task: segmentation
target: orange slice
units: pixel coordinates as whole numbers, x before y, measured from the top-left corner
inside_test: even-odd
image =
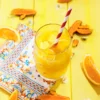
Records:
[[[19,42],[20,40],[20,36],[18,32],[11,28],[5,27],[1,28],[0,29],[0,38],[3,38],[8,40],[12,40],[16,42]]]
[[[96,85],[100,85],[100,72],[95,65],[93,60],[91,56],[92,55],[87,54],[89,55],[86,55],[82,64],[82,67],[85,74],[89,81],[90,81],[94,84]]]
[[[12,93],[10,97],[9,100],[18,100],[18,91],[16,90],[13,92]]]

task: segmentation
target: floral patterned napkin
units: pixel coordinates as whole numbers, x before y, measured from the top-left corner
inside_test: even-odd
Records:
[[[4,46],[0,49],[0,87],[11,93],[12,92],[16,89],[19,91],[19,99],[24,100],[33,100],[39,95],[44,94],[48,92],[50,87],[51,86],[56,82],[54,81],[47,80],[42,77],[41,76],[37,71],[35,67],[34,56],[33,58],[34,42],[34,35],[35,37],[34,31],[25,25],[23,24],[19,24],[17,28],[18,33],[19,32],[22,39],[20,43],[18,44],[17,44],[13,41],[7,41]]]

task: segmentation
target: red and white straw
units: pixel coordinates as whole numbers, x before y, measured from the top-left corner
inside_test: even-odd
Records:
[[[69,9],[68,10],[64,19],[64,21],[61,26],[60,30],[57,36],[54,44],[53,45],[53,46],[58,44],[59,40],[59,38],[60,38],[62,34],[66,24],[69,16],[72,10],[71,8]]]

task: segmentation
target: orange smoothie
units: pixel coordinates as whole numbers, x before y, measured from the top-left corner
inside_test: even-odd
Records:
[[[71,39],[68,33],[67,29],[64,29],[62,34],[57,45],[53,47],[51,46],[54,44],[55,40],[60,28],[60,25],[56,24],[48,24],[44,26],[39,29],[36,35],[35,39],[35,43],[34,56],[36,64],[36,67],[39,73],[44,77],[51,79],[57,79],[64,75],[67,69],[69,61],[70,61],[71,53]]]

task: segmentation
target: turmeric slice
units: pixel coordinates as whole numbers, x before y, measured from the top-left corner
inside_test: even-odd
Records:
[[[80,34],[87,35],[88,35],[92,33],[92,30],[88,28],[86,29],[84,28],[80,29],[78,27],[76,31]]]
[[[79,42],[79,40],[78,39],[74,39],[72,43],[73,48],[74,47],[78,46]]]
[[[36,13],[36,11],[31,9],[27,9],[15,8],[17,9],[13,9],[11,12],[11,16],[12,15],[20,16],[20,19],[24,19],[26,16],[35,15]]]
[[[82,25],[77,28],[79,29],[88,29],[90,27],[87,25]]]
[[[59,0],[56,2],[61,3],[67,3],[71,1],[72,0]]]
[[[72,39],[74,33],[75,33],[77,29],[82,23],[82,21],[78,20],[76,21],[75,21],[73,25],[70,27],[68,31]]]
[[[48,94],[44,94],[37,97],[36,100],[70,100],[70,98],[68,97],[63,96],[59,95],[54,91],[50,91]]]
[[[84,35],[88,35],[92,33],[92,31],[89,27],[88,25],[81,25],[82,23],[82,21],[78,20],[76,21],[75,21],[73,25],[70,27],[68,31],[71,37],[73,37],[74,33],[77,32],[79,34]]]
[[[68,97],[57,95],[50,95],[46,94],[44,95],[39,96],[35,99],[38,100],[70,100],[70,98]]]

